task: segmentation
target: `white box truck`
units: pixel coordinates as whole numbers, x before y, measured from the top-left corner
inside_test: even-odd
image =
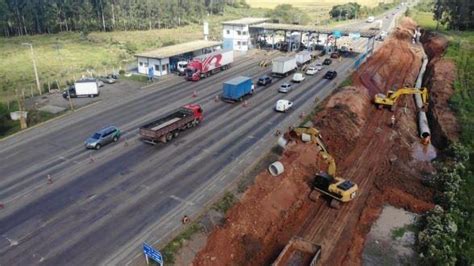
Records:
[[[95,97],[99,95],[100,94],[99,89],[99,84],[97,80],[95,79],[80,79],[82,80],[77,80],[74,85],[74,86],[69,87],[66,91],[63,92],[63,97],[65,98],[72,97],[70,98],[85,97]]]
[[[275,76],[287,76],[291,73],[295,71],[297,69],[296,58],[294,57],[278,57],[272,60],[272,75]]]
[[[306,63],[310,62],[311,58],[311,52],[307,51],[302,51],[296,54],[296,61],[297,65],[301,66],[302,65],[306,64]]]

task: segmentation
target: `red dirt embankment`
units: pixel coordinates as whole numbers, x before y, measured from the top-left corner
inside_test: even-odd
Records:
[[[434,33],[430,33],[424,32],[421,39],[425,50],[430,59],[424,81],[425,86],[429,88],[430,96],[430,106],[428,113],[431,129],[432,127],[432,139],[437,147],[446,147],[450,141],[454,141],[458,140],[460,132],[460,127],[453,111],[449,107],[448,101],[454,93],[454,82],[456,78],[456,68],[454,62],[449,59],[441,58],[447,48],[448,42],[444,36]]]
[[[403,86],[413,86],[421,64],[420,46],[411,44],[411,37],[416,26],[412,20],[406,19],[392,36],[354,75],[354,87],[347,87],[332,96],[325,104],[323,110],[316,115],[313,122],[320,131],[329,152],[335,157],[337,164],[337,175],[355,182],[359,187],[358,197],[336,210],[328,207],[328,202],[321,198],[313,203],[309,198],[309,183],[314,173],[327,167],[318,157],[314,145],[299,143],[288,148],[282,159],[286,169],[283,175],[274,178],[265,172],[260,174],[238,204],[227,213],[228,220],[224,226],[213,231],[209,236],[206,247],[197,254],[192,265],[268,265],[275,259],[291,237],[297,235],[322,246],[321,265],[359,265],[366,235],[371,225],[379,215],[384,204],[389,204],[415,212],[423,212],[431,208],[432,192],[421,184],[421,179],[433,171],[429,162],[414,159],[413,150],[419,143],[415,105],[412,96],[401,97],[394,113],[387,110],[378,110],[370,103],[374,94]],[[396,124],[393,128],[389,126],[391,114],[396,116]]]

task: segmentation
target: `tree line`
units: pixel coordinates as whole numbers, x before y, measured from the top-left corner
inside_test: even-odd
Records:
[[[0,0],[0,30],[4,36],[15,36],[73,31],[81,31],[86,32],[93,31],[138,30],[161,28],[169,28],[194,23],[199,23],[206,14],[219,14],[223,12],[226,5],[241,6],[247,6],[244,0]]]
[[[446,26],[450,29],[459,30],[470,30],[474,29],[474,1],[470,0],[434,0],[434,6],[433,10],[435,20]]]

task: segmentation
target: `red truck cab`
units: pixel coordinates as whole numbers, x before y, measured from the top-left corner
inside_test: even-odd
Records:
[[[200,123],[203,119],[203,111],[200,105],[198,104],[189,104],[184,106],[184,108],[186,108],[190,110],[192,110],[194,118],[198,120],[199,120]]]
[[[201,63],[198,61],[194,60],[189,63],[185,70],[185,75],[187,80],[196,81],[200,80],[201,76]]]

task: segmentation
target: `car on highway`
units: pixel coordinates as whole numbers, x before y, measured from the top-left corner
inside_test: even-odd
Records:
[[[325,75],[323,77],[324,79],[328,79],[331,80],[335,78],[337,76],[337,72],[335,71],[327,71]]]
[[[286,83],[281,84],[278,90],[278,92],[285,93],[287,93],[291,91],[292,89],[292,85],[290,83],[284,82]]]
[[[320,69],[315,66],[309,66],[305,73],[307,74],[305,75],[315,75]]]
[[[280,112],[285,112],[291,108],[293,107],[293,102],[290,101],[285,99],[281,99],[277,101],[275,107],[275,111]]]
[[[304,81],[305,77],[303,74],[304,73],[301,73],[297,72],[299,73],[295,73],[292,78],[292,81],[296,83],[300,83],[300,82]]]
[[[114,84],[116,81],[116,79],[109,75],[109,76],[99,78],[99,80],[103,82],[103,83],[110,84]]]
[[[265,75],[265,76],[260,77],[258,80],[257,84],[260,85],[265,86],[272,83],[272,78],[268,76]]]
[[[86,148],[89,149],[94,149],[98,150],[102,147],[112,142],[117,142],[121,136],[121,132],[117,127],[113,126],[109,126],[102,129],[96,132],[91,136],[84,142]]]
[[[330,65],[332,62],[332,60],[328,58],[326,58],[323,62],[322,64],[325,65]]]

